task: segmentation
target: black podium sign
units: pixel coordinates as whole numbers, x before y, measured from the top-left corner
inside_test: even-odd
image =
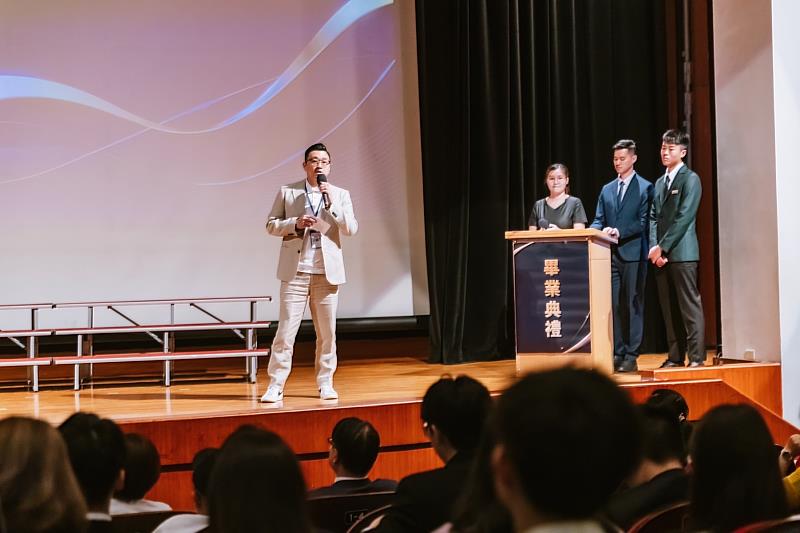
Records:
[[[591,353],[589,262],[589,254],[586,244],[582,242],[514,242],[513,263],[515,274],[515,302],[517,345],[517,353],[559,354],[576,353]]]

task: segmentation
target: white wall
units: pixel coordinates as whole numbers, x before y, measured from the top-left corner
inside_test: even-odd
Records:
[[[797,154],[800,142],[800,62],[795,58],[800,46],[800,34],[794,26],[800,18],[800,3],[795,0],[713,0],[713,14],[720,253],[720,277],[723,354],[729,357],[742,358],[747,350],[755,350],[755,360],[782,362],[783,417],[800,426],[800,261],[798,219],[798,200],[800,196],[800,178]]]
[[[754,350],[756,360],[777,362],[780,358],[779,299],[776,281],[778,274],[778,248],[774,146],[774,120],[770,0],[715,0],[713,7],[719,229],[720,293],[723,356],[743,359],[747,350]]]
[[[800,18],[800,3],[795,0],[772,0],[772,47],[775,112],[775,145],[774,149],[778,224],[781,350],[784,417],[796,425],[800,425],[800,271],[800,235],[798,211],[798,201],[800,197],[800,163],[797,158],[800,145],[800,63],[797,54],[800,49],[800,33],[795,26]]]

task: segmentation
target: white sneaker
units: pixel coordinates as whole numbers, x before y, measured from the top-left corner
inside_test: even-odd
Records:
[[[270,384],[265,394],[261,398],[260,402],[271,403],[275,403],[283,400],[283,390],[276,385]]]
[[[319,390],[320,395],[320,399],[325,400],[333,400],[338,399],[338,395],[334,388],[330,384],[326,384],[321,386]]]

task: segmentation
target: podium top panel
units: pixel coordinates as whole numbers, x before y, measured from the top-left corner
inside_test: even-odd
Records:
[[[505,240],[520,241],[592,241],[610,244],[617,244],[617,239],[606,234],[599,230],[591,228],[587,229],[540,230],[505,231]]]

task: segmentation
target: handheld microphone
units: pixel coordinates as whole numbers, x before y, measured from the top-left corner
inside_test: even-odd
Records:
[[[549,221],[545,218],[543,217],[538,220],[538,227],[541,229],[548,229],[550,224],[549,225]]]
[[[331,205],[330,197],[327,192],[323,192],[322,195],[324,206],[326,210],[330,209]],[[327,182],[327,178],[325,174],[321,173],[317,173],[316,177],[318,184]]]

